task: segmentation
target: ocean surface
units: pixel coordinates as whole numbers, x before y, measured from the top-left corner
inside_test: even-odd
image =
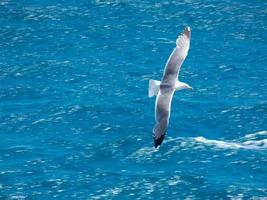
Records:
[[[79,0],[0,0],[0,200],[29,199],[109,199],[134,199],[138,200],[157,199],[251,199],[258,200],[267,199],[267,17],[267,2],[260,0],[207,0],[163,1],[141,0]],[[176,92],[173,98],[170,123],[166,138],[160,148],[155,150],[153,146],[152,131],[154,124],[154,108],[155,98],[148,99],[148,79],[160,80],[167,59],[175,45],[175,40],[187,24],[192,30],[191,48],[180,72],[180,80],[190,84],[195,90]]]

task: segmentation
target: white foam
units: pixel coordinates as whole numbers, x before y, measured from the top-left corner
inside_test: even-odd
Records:
[[[257,140],[251,140],[243,142],[230,142],[217,140],[213,140],[207,139],[203,137],[197,137],[194,139],[198,142],[204,143],[205,144],[214,146],[218,148],[229,149],[252,149],[254,150],[267,149],[267,139]]]
[[[37,120],[32,123],[33,125],[43,122],[47,121],[47,120],[42,118],[42,119]]]
[[[175,176],[171,178],[172,179],[167,180],[167,184],[170,186],[174,186],[181,182],[182,182],[181,177],[179,176]]]
[[[258,136],[267,136],[267,131],[263,130],[265,131],[260,131],[258,132],[245,135],[245,138],[254,138]]]
[[[196,137],[195,139],[196,141],[211,145],[214,145],[220,148],[241,148],[241,145],[236,143],[228,142],[221,141],[217,140],[210,140],[203,137]]]
[[[116,188],[111,188],[106,190],[104,193],[97,195],[96,195],[90,198],[93,199],[97,200],[100,199],[110,199],[116,196],[123,191],[122,188],[114,187]]]
[[[128,158],[144,158],[148,159],[152,158],[154,153],[160,150],[158,149],[160,148],[148,147],[144,147],[139,149],[138,150],[127,157]]]

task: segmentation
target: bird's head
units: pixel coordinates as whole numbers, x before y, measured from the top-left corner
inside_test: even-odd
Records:
[[[185,83],[184,85],[184,89],[194,90],[193,89],[190,85],[189,85]]]
[[[193,88],[186,83],[178,81],[176,84],[175,90],[179,91],[180,90],[188,89],[192,90]]]

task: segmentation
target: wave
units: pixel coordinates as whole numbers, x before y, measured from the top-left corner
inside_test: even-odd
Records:
[[[255,138],[259,136],[266,136],[267,138],[267,131],[260,131],[258,132],[245,135],[245,138]]]
[[[153,161],[163,158],[168,159],[167,155],[168,156],[172,156],[173,154],[177,154],[177,152],[194,151],[199,151],[207,146],[211,147],[213,149],[232,149],[237,150],[235,149],[255,150],[259,151],[260,150],[267,150],[267,131],[259,131],[259,132],[248,134],[246,135],[231,141],[211,139],[206,138],[201,136],[197,137],[167,137],[163,144],[160,148],[156,149],[152,146],[143,147],[137,150],[126,157],[128,159],[133,159],[140,162],[147,161]],[[182,160],[178,162],[183,162]]]
[[[227,149],[245,149],[256,150],[267,149],[267,138],[264,138],[258,139],[259,136],[267,136],[267,131],[261,131],[254,133],[245,135],[242,139],[241,137],[238,141],[231,142],[220,140],[214,140],[208,139],[204,137],[198,137],[194,138],[197,142],[204,143],[204,144],[214,146],[218,148]]]

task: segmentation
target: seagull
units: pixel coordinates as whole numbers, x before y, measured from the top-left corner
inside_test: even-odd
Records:
[[[178,77],[181,66],[187,55],[189,48],[190,44],[191,32],[190,27],[186,26],[184,30],[179,36],[176,41],[176,46],[173,50],[165,66],[163,77],[161,81],[153,80],[149,80],[149,87],[148,96],[151,97],[156,96],[155,109],[155,119],[156,123],[153,129],[154,146],[156,148],[161,145],[166,134],[169,122],[170,115],[170,111],[172,99],[174,92],[185,89],[193,89],[191,86],[178,80]]]

